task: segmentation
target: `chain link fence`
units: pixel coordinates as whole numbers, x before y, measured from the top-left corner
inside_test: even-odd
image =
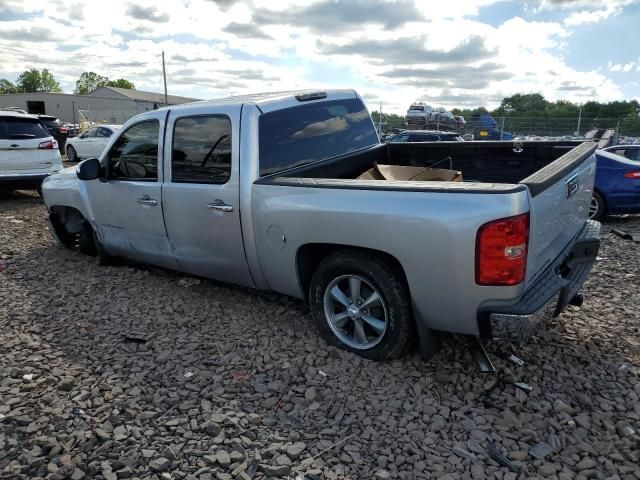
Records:
[[[582,137],[588,132],[595,129],[611,129],[616,131],[620,137],[627,137],[640,138],[640,119],[618,118],[557,118],[535,117],[507,117],[494,117],[496,124],[496,130],[512,133],[516,137]],[[474,129],[486,127],[486,123],[475,125],[473,121],[468,121],[465,130],[472,134]]]

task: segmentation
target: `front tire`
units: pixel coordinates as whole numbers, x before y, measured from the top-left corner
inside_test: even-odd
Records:
[[[309,294],[310,306],[313,320],[319,332],[328,343],[373,360],[385,360],[398,358],[404,355],[410,346],[415,330],[408,290],[401,273],[393,264],[378,256],[366,253],[347,251],[341,251],[330,256],[322,261],[312,276]]]
[[[594,190],[589,208],[589,219],[601,221],[605,218],[606,214],[606,205],[604,199],[601,194]]]
[[[78,158],[77,153],[73,146],[68,146],[66,150],[67,152],[67,160],[74,163],[79,161],[79,156]]]

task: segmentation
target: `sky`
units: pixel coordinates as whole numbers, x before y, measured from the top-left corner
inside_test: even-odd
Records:
[[[161,51],[165,51],[168,93],[203,99],[258,92],[314,88],[354,88],[362,95],[370,109],[403,114],[417,100],[448,108],[496,107],[503,97],[517,93],[540,93],[550,100],[566,99],[575,102],[640,99],[640,0],[325,0],[122,0],[98,1],[0,0],[0,77],[13,81],[27,68],[48,68],[66,92],[71,93],[81,72],[93,71],[111,79],[124,78],[133,81],[139,90],[162,92]]]

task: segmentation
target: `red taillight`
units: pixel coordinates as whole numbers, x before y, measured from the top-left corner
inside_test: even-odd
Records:
[[[481,226],[478,232],[476,240],[476,284],[490,286],[503,286],[516,285],[524,281],[526,272],[527,252],[529,236],[529,213],[490,222]]]
[[[626,178],[632,179],[636,179],[640,180],[640,170],[635,170],[637,171],[633,171],[625,173],[624,176]]]
[[[50,140],[44,142],[42,142],[38,145],[38,149],[53,149],[54,147],[54,141]]]
[[[63,134],[67,134],[68,133],[68,129],[65,127],[59,127],[59,133]]]

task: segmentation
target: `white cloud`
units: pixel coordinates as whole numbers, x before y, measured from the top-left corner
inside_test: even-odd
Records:
[[[635,62],[631,62],[624,64],[614,64],[610,62],[609,61],[608,67],[610,72],[619,72],[626,73],[631,72],[636,64]],[[640,67],[640,63],[638,66]]]
[[[13,80],[24,68],[49,68],[69,92],[82,71],[92,71],[114,78],[128,78],[140,89],[161,91],[160,52],[166,51],[169,92],[203,99],[257,91],[312,87],[355,87],[376,110],[381,100],[386,111],[402,112],[416,98],[425,98],[435,105],[455,106],[496,105],[503,96],[519,92],[541,92],[550,99],[564,98],[577,101],[593,98],[604,100],[622,97],[620,88],[607,76],[608,72],[630,72],[636,64],[609,65],[606,71],[585,71],[568,65],[563,57],[574,26],[591,20],[594,2],[538,2],[536,9],[547,10],[552,6],[564,12],[553,21],[531,21],[515,16],[497,27],[478,21],[481,7],[501,0],[449,0],[445,2],[426,2],[418,0],[357,0],[341,3],[330,0],[248,0],[244,1],[222,0],[114,0],[107,9],[102,2],[52,3],[48,0],[0,0],[0,11],[18,13],[17,20],[0,20],[0,61],[4,75]],[[601,10],[612,16],[630,0],[609,2]]]

